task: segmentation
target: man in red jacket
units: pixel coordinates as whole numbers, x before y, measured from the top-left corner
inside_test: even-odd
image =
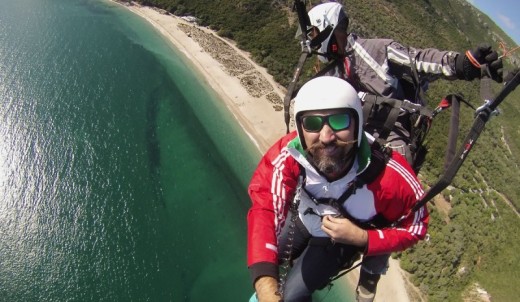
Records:
[[[368,183],[357,182],[377,159],[370,145],[371,139],[363,130],[359,122],[363,120],[362,104],[355,90],[349,83],[336,77],[324,76],[311,80],[302,86],[295,99],[294,112],[297,131],[284,136],[270,148],[261,160],[252,178],[249,188],[252,206],[248,213],[248,265],[256,292],[259,301],[311,301],[312,293],[328,284],[341,270],[349,267],[362,253],[364,263],[396,251],[402,251],[425,237],[429,217],[426,207],[407,215],[423,194],[422,188],[405,158],[396,152],[390,152],[384,164]],[[279,263],[294,263],[286,276],[279,277]],[[354,189],[352,194],[345,193],[349,188]]]

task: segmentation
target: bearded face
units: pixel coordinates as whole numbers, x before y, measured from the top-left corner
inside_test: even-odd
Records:
[[[309,161],[322,173],[330,177],[334,178],[343,174],[351,165],[353,161],[357,145],[355,140],[347,141],[335,140],[327,144],[325,144],[319,141],[310,146],[307,151]]]
[[[300,117],[298,125],[303,145],[306,150],[308,159],[311,164],[331,181],[338,179],[345,175],[351,167],[355,158],[356,152],[358,146],[356,138],[357,128],[357,119],[354,112],[343,109],[326,109],[306,112]]]

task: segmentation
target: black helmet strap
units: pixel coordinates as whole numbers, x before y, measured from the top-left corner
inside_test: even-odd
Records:
[[[333,26],[329,25],[322,31],[321,31],[311,40],[310,44],[311,48],[314,48],[320,46],[323,41],[328,38],[331,34],[333,30]]]

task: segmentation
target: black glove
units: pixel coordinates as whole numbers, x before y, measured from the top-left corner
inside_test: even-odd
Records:
[[[459,54],[457,57],[455,65],[456,73],[459,79],[471,80],[481,77],[481,73],[480,64],[487,64],[492,79],[500,83],[502,82],[503,64],[496,51],[492,50],[492,47],[486,44],[482,44],[472,51],[467,51],[465,55]]]

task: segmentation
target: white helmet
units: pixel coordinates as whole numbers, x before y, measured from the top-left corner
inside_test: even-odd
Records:
[[[363,115],[362,104],[355,89],[346,81],[336,77],[330,76],[322,76],[310,80],[302,86],[295,98],[294,107],[294,117],[297,127],[297,131],[303,145],[304,141],[302,134],[301,124],[299,120],[302,113],[306,111],[332,109],[352,109],[356,114],[355,118],[357,130],[356,136],[358,146],[360,146],[363,132],[363,128],[361,124],[363,120]]]
[[[317,37],[311,40],[311,45],[316,46],[320,45],[319,52],[325,54],[330,54],[332,46],[335,38],[333,34],[335,29],[337,28],[346,32],[349,21],[348,17],[341,4],[334,2],[330,2],[321,4],[314,7],[308,12],[309,20],[312,26],[316,27],[320,32]],[[329,60],[324,56],[319,56],[320,60],[326,63]]]

